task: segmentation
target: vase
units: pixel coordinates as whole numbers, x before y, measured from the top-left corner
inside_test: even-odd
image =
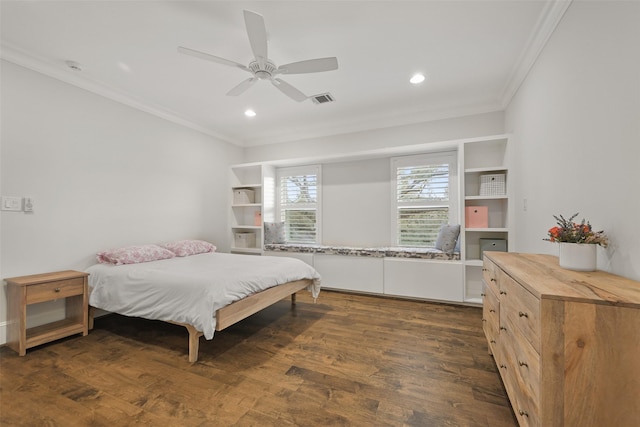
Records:
[[[597,259],[596,244],[584,244],[560,242],[559,253],[559,261],[560,267],[571,270],[578,271],[595,271],[597,267]]]

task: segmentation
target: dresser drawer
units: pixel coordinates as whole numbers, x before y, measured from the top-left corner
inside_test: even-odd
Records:
[[[484,295],[483,304],[483,328],[489,344],[491,354],[495,354],[495,346],[496,346],[499,334],[499,304],[498,299],[493,290],[483,283],[483,291]]]
[[[63,280],[31,285],[26,287],[26,303],[31,304],[54,300],[60,298],[64,298],[76,295],[83,295],[84,291],[84,278],[75,278],[73,279]]]
[[[536,409],[539,407],[540,397],[541,372],[540,371],[540,355],[524,337],[521,332],[513,323],[513,318],[508,317],[502,320],[503,328],[500,335],[501,343],[504,347],[505,355],[508,364],[512,367],[518,382],[519,388],[524,395],[529,399]]]
[[[499,291],[498,287],[497,278],[498,267],[492,262],[486,258],[485,258],[483,262],[483,266],[482,270],[484,282],[491,288],[492,288],[495,294],[497,295]]]
[[[540,351],[540,300],[532,294],[508,275],[500,271],[498,280],[500,289],[500,300],[501,316],[508,316],[511,320],[514,326],[518,328],[522,334],[531,344],[538,354]]]

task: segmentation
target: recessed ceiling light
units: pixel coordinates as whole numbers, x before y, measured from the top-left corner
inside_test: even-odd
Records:
[[[414,84],[418,84],[421,83],[425,80],[425,76],[423,74],[417,73],[412,76],[410,80],[410,83]]]
[[[252,109],[248,109],[243,113],[248,117],[255,117],[256,115],[255,111],[251,110]]]

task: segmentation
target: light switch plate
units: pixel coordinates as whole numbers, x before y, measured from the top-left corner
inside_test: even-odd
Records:
[[[1,210],[6,211],[22,211],[22,197],[6,196],[2,196],[1,205]]]

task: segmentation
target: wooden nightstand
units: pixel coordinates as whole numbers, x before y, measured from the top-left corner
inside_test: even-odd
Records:
[[[26,355],[26,349],[61,338],[80,333],[84,336],[88,334],[88,286],[87,281],[88,273],[68,270],[64,271],[3,279],[7,282],[7,312],[8,316],[7,345],[14,350],[21,356]],[[65,319],[27,329],[26,322],[28,305],[60,299],[65,297]]]

